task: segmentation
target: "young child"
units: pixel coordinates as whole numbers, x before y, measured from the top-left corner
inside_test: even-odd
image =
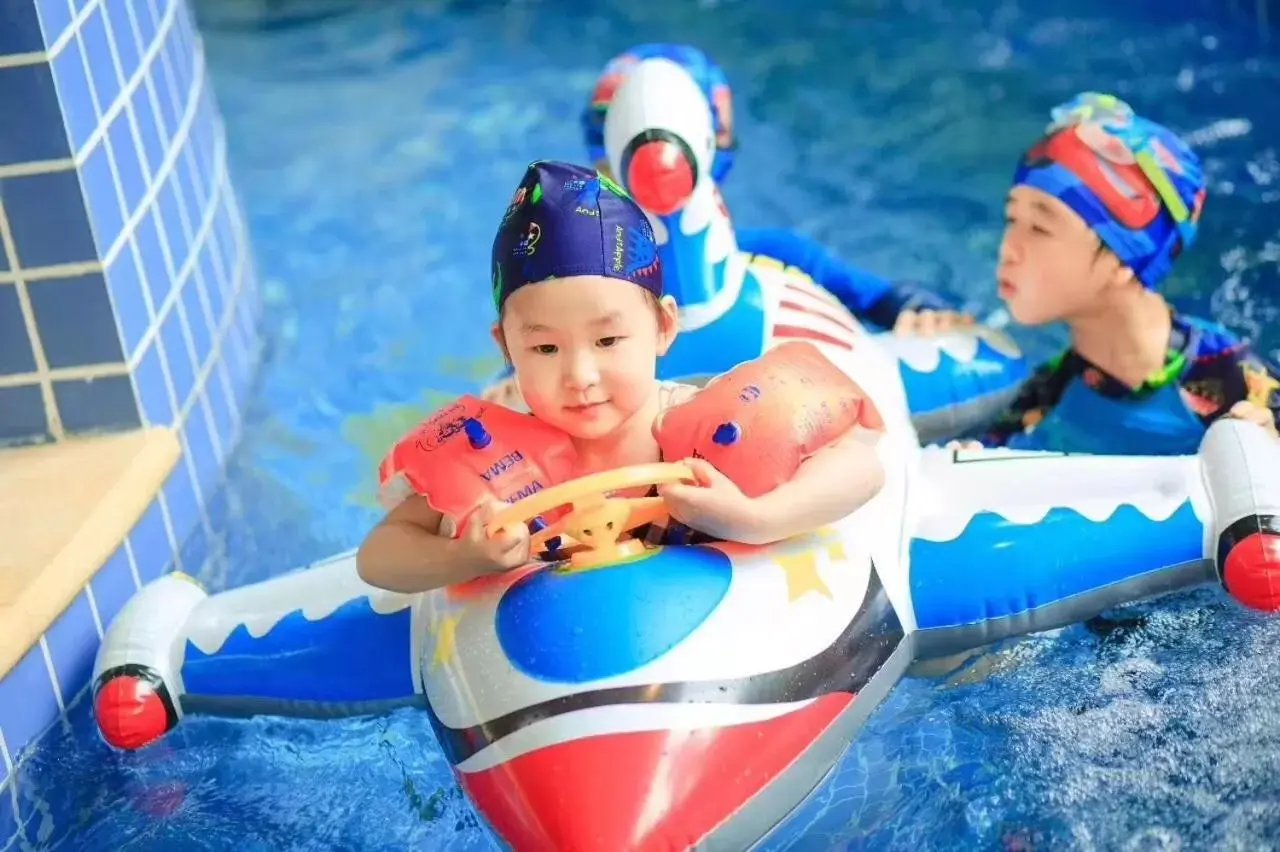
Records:
[[[492,249],[493,296],[499,317],[491,332],[513,366],[519,390],[532,415],[570,435],[579,459],[578,475],[662,460],[653,426],[661,410],[693,394],[692,388],[658,382],[655,364],[677,335],[676,306],[662,292],[662,272],[650,223],[637,205],[610,180],[588,169],[551,161],[530,165],[500,225]],[[758,498],[750,498],[703,460],[689,459],[699,485],[670,485],[660,490],[674,519],[712,537],[751,543],[771,543],[843,518],[877,493],[885,475],[873,445],[852,432],[806,460],[791,480]],[[410,497],[387,515],[360,546],[358,572],[370,584],[401,592],[424,591],[524,565],[531,558],[528,529],[485,534],[485,524],[502,505],[495,500],[479,507],[461,538],[449,537],[456,525],[431,508],[423,497]]]
[[[1010,409],[983,438],[984,445],[1105,454],[1194,454],[1208,425],[1223,415],[1250,419],[1275,434],[1280,408],[1276,370],[1223,327],[1175,312],[1157,290],[1178,257],[1193,243],[1206,192],[1200,161],[1187,145],[1168,129],[1134,115],[1128,105],[1111,96],[1086,93],[1054,110],[1052,125],[1019,162],[1006,204],[1006,222],[998,263],[999,294],[1016,321],[1033,326],[1062,320],[1070,329],[1070,348],[1035,372]]]
[[[795,231],[778,228],[736,228],[735,235],[741,252],[766,256],[799,269],[832,294],[860,319],[885,329],[893,328],[903,333],[917,329],[925,333],[972,321],[968,316],[951,311],[960,301],[913,282],[893,282],[847,263],[817,241]],[[609,108],[631,65],[647,59],[666,59],[682,67],[700,87],[711,110],[716,146],[710,177],[719,186],[732,168],[738,147],[734,119],[732,92],[723,69],[701,50],[688,45],[664,43],[638,45],[611,59],[599,76],[581,118],[587,153],[598,172],[612,177],[604,142],[604,127]]]

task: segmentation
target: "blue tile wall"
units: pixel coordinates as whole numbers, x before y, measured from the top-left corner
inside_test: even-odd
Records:
[[[0,287],[0,375],[11,375],[28,373],[35,370],[34,351],[18,299],[16,288],[10,287],[6,288]]]
[[[53,390],[64,428],[73,433],[85,433],[96,429],[120,431],[138,428],[141,424],[131,381],[125,374],[91,379],[71,379],[53,382]]]
[[[38,13],[39,21],[45,46],[55,46],[66,33],[72,24],[73,18],[73,11],[69,3],[58,0],[36,0],[34,5]],[[26,4],[18,3],[6,4],[12,7]]]
[[[11,123],[0,136],[0,165],[66,158],[70,153],[67,135],[63,129],[53,74],[48,63],[0,68],[0,115],[13,116],[25,113],[27,120]],[[0,45],[4,39],[4,22],[0,18]]]
[[[12,234],[18,260],[23,269],[37,269],[65,264],[76,264],[95,261],[98,255],[88,214],[84,206],[79,175],[74,169],[0,178],[0,192]],[[7,271],[18,267],[8,266]]]
[[[44,50],[44,45],[38,13],[34,5],[22,3],[0,5],[0,55],[20,54]]]
[[[47,421],[47,415],[41,389],[38,385],[25,384],[13,386],[0,386],[0,444],[25,444],[51,437]]]
[[[0,203],[11,230],[0,259],[0,367],[5,390],[35,384],[41,392],[13,391],[7,397],[29,403],[26,409],[0,411],[0,443],[20,443],[118,428],[131,423],[181,426],[195,409],[206,410],[205,389],[212,374],[228,399],[209,420],[233,436],[239,407],[230,391],[248,384],[227,382],[223,349],[239,298],[257,298],[246,238],[228,175],[221,118],[206,78],[201,44],[184,0],[82,0],[5,0],[0,9],[0,115],[22,112],[25,120],[0,127]],[[125,384],[132,386],[133,416],[122,413]],[[61,412],[64,401],[76,410]]]
[[[0,0],[0,115],[22,113],[25,121],[0,124],[0,205],[9,228],[0,257],[0,447],[141,426],[171,426],[179,433],[183,456],[120,546],[14,670],[0,679],[0,849],[26,817],[19,809],[20,759],[67,705],[84,692],[101,633],[139,586],[176,567],[196,572],[213,551],[225,507],[217,497],[227,455],[236,441],[259,350],[257,323],[260,301],[247,236],[228,170],[221,118],[205,76],[202,47],[184,0]]]
[[[112,301],[102,272],[96,272],[76,277],[36,281],[27,285],[27,292],[48,365],[52,368],[65,368],[123,361],[120,338],[112,312]]]

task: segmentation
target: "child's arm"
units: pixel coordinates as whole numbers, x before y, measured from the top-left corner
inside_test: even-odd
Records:
[[[465,535],[457,539],[441,535],[442,515],[430,507],[425,497],[413,495],[392,510],[367,536],[357,552],[357,569],[361,578],[371,585],[392,591],[413,594],[460,583],[485,574],[516,567],[528,561],[529,538],[527,529],[503,532],[491,539],[484,534],[485,523],[498,508],[484,503],[473,516]]]
[[[871,431],[855,430],[804,461],[792,478],[772,491],[753,499],[747,497],[726,477],[702,459],[687,460],[700,481],[698,485],[671,484],[660,489],[673,516],[689,527],[714,537],[749,544],[767,544],[809,531],[846,517],[878,493],[884,483],[884,470],[874,446],[879,435]]]
[[[739,540],[749,544],[767,544],[813,530],[847,517],[879,493],[884,484],[885,471],[875,448],[880,433],[856,429],[836,442],[811,456],[802,463],[793,478],[773,490],[753,500],[756,529],[750,538]]]

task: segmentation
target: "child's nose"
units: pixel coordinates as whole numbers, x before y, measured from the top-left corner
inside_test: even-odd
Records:
[[[1019,241],[1007,228],[999,244],[998,259],[999,264],[1016,263],[1021,258],[1022,252]]]
[[[568,369],[566,377],[566,382],[572,390],[581,390],[593,386],[598,383],[599,377],[598,367],[595,359],[590,352],[581,352],[568,359]]]

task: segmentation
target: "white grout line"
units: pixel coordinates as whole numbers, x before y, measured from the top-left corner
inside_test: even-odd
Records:
[[[211,439],[212,449],[218,454],[220,442],[208,404],[203,392],[209,376],[218,364],[224,342],[237,314],[238,298],[241,294],[247,269],[248,243],[242,240],[237,265],[239,276],[234,289],[224,308],[224,314],[215,330],[211,332],[211,352],[207,360],[200,366],[190,395],[176,419],[179,424],[185,424],[193,405],[199,404]],[[190,450],[190,442],[183,428],[183,454],[191,482],[197,501],[199,520],[206,535],[206,545],[212,550],[215,538],[207,510],[208,495],[201,490],[199,481]],[[224,171],[218,183],[225,190],[229,182]],[[216,199],[209,209],[217,211]],[[175,546],[175,560],[177,560],[177,550]]]
[[[148,275],[135,236],[143,215],[149,215],[150,209],[146,204],[146,199],[156,187],[163,164],[157,164],[156,174],[152,174],[131,105],[126,112],[130,130],[131,140],[137,152],[140,166],[148,182],[147,189],[136,216],[131,213],[129,226],[122,232],[122,236],[130,240],[128,246],[142,289],[142,295],[148,318],[148,328],[153,328],[158,321],[156,307],[153,303]],[[176,413],[178,403],[167,353],[158,335],[154,344],[171,410]],[[143,339],[127,357],[131,375],[139,367],[146,352]],[[105,28],[108,42],[119,77],[123,77],[123,69],[118,60],[118,52],[113,31],[108,22]],[[142,401],[142,395],[136,380],[131,382],[140,416],[143,420],[148,420]],[[152,63],[142,61],[139,69],[143,73],[153,67]],[[154,115],[158,128],[160,121],[160,115]],[[167,148],[164,154],[167,162],[170,153]],[[198,60],[193,56],[193,65]],[[161,228],[157,225],[158,236]],[[160,217],[156,216],[157,224]]]
[[[6,783],[12,780],[14,766],[13,761],[3,734],[3,730],[0,730],[0,763],[2,763],[6,771]],[[3,789],[3,785],[0,785],[0,789]]]
[[[190,447],[190,442],[184,429],[181,434],[182,458],[196,502],[197,521],[199,528],[205,533],[206,547],[212,547],[213,531],[207,510],[207,496],[201,491],[198,477]],[[180,543],[175,543],[173,548],[175,568],[182,570],[181,549],[196,530],[194,527],[186,532],[186,537]],[[191,574],[196,574],[202,566],[191,566]]]
[[[221,350],[222,339],[218,335],[221,318],[215,318],[208,297],[208,282],[205,282],[199,258],[205,250],[209,251],[215,263],[217,247],[216,242],[216,229],[211,225],[217,218],[220,199],[211,192],[209,204],[213,214],[208,232],[197,256],[197,262],[193,269],[193,283],[197,285],[196,294],[210,341],[209,352],[206,356],[206,363],[199,365],[202,371],[207,364],[216,363]],[[221,462],[224,458],[224,451],[221,442],[206,394],[203,400],[204,415],[213,446],[216,461]]]
[[[105,137],[111,123],[130,101],[133,93],[146,77],[153,61],[160,52],[175,19],[178,0],[170,4],[163,20],[158,23],[154,40],[142,54],[138,67],[129,80],[125,81],[115,101],[104,112],[98,104],[91,84],[90,89],[101,120],[83,146],[75,155],[76,164],[83,164]],[[114,68],[119,71],[118,82],[123,78],[123,71],[106,22],[104,10],[104,26],[107,30]],[[92,82],[92,77],[85,52],[82,48],[81,57],[85,64],[86,73]]]
[[[47,47],[46,54],[50,61],[58,55],[79,32],[94,10],[100,6],[99,0],[90,0],[77,14],[72,3],[68,0],[67,4],[73,15],[72,21],[68,27],[59,37],[52,46]]]
[[[133,552],[132,545],[128,535],[126,535],[123,543],[131,576],[135,585],[135,591],[141,588],[142,583],[137,565],[136,557]]]
[[[21,279],[27,283],[43,280],[84,275],[103,271],[103,264],[98,260],[94,260],[23,269],[21,273]],[[18,273],[11,272],[0,272],[0,286],[15,283],[19,277]]]
[[[139,165],[149,186],[152,176],[152,169],[147,160],[146,150],[142,143],[131,101],[142,79],[152,67],[154,57],[152,52],[162,43],[160,31],[158,27],[156,40],[144,51],[140,51],[138,66],[134,71],[133,76],[127,81],[113,109],[124,112],[138,156]],[[109,18],[104,15],[103,21],[105,33],[112,61],[118,80],[124,81],[125,71],[121,61],[114,31]]]
[[[65,436],[53,391],[52,383],[48,378],[49,366],[25,282],[20,278],[15,281],[17,299],[32,349],[37,371],[40,375],[39,386],[45,410],[46,423],[50,436],[56,440]],[[0,198],[0,239],[3,243],[4,250],[14,271],[20,274],[21,266],[2,198]]]
[[[76,168],[76,162],[74,158],[64,158],[60,159],[22,162],[5,165],[0,165],[0,179],[14,178],[67,171]],[[0,68],[4,67],[0,61]]]
[[[189,253],[181,268],[174,277],[175,284],[166,297],[164,302],[156,311],[156,321],[144,335],[138,346],[138,354],[144,352],[154,337],[158,336],[159,330],[169,313],[180,300],[182,291],[198,260],[200,249],[211,230],[219,199],[214,196],[204,211],[201,225],[194,239],[189,246]],[[157,216],[156,222],[160,235],[161,248],[168,266],[172,268],[174,263],[163,221]],[[221,146],[215,152],[214,171],[220,181],[226,172],[226,148]],[[188,346],[190,346],[190,328],[184,326]],[[197,365],[198,360],[191,349],[193,366]],[[179,404],[186,403],[183,399]]]
[[[238,313],[239,299],[245,293],[243,284],[247,277],[248,268],[246,260],[248,255],[248,245],[242,241],[239,251],[235,273],[235,287],[226,302],[226,306],[217,330],[213,349],[216,356],[222,354],[221,348]],[[195,382],[194,391],[178,418],[180,422],[184,422],[191,406],[198,397],[219,359],[211,356],[201,368]]]
[[[109,267],[136,229],[138,224],[153,205],[165,180],[173,169],[184,144],[187,140],[196,114],[197,99],[191,101],[190,108],[182,114],[174,136],[166,140],[168,147],[165,159],[156,173],[149,189],[129,217],[115,241],[100,262],[105,267]],[[197,51],[193,56],[195,75],[192,91],[198,90],[199,84],[203,79],[204,63],[203,51]],[[158,126],[162,126],[162,118],[157,109],[158,104],[152,103]],[[150,82],[150,74],[145,77]]]
[[[90,582],[86,582],[83,588],[91,614],[99,641],[103,640],[104,634],[104,628],[94,593]]]
[[[166,152],[171,141],[169,130],[165,127],[157,96],[153,75],[147,75],[144,82],[155,123],[157,131],[166,147]],[[142,43],[141,30],[138,25],[135,11],[136,3],[127,3],[126,10],[132,30],[139,43]],[[175,127],[174,131],[176,136],[179,129]]]
[[[45,662],[46,670],[51,682],[52,689],[60,714],[65,714],[65,706],[60,686],[58,682],[56,670],[53,663],[51,653],[47,641],[46,635],[42,634],[39,639],[38,645]]]
[[[12,812],[20,831],[12,838],[5,841],[6,846],[0,847],[0,852],[7,852],[15,841],[22,837],[22,830],[24,826],[19,807],[16,756],[11,754],[2,731],[0,729],[0,760],[6,768],[6,779],[0,783],[0,796],[10,796]]]
[[[77,380],[91,380],[129,375],[129,365],[123,361],[63,368],[55,368],[40,372],[0,375],[0,388],[34,384],[46,379],[50,382]]]
[[[32,51],[23,53],[0,55],[0,69],[39,64],[48,60],[48,54],[44,51]]]
[[[177,88],[178,79],[167,53],[161,53],[158,58],[158,62],[162,63],[167,72],[165,76],[166,86],[171,105],[181,112],[189,111],[194,116],[187,130],[186,139],[190,141],[190,129],[195,123],[194,117],[199,115],[200,93],[201,83],[204,77],[203,63],[195,58],[198,54],[203,59],[202,51],[193,49],[192,71],[193,79],[192,84],[187,93],[187,102],[184,104]],[[187,212],[188,208],[180,181],[175,180],[174,185],[175,194],[181,195],[178,211],[181,226],[189,241],[193,241],[196,235]],[[171,170],[176,173],[180,163],[176,159]],[[170,7],[171,11],[176,8],[177,0]]]
[[[229,420],[229,431],[225,438],[223,449],[223,454],[219,461],[224,468],[236,443],[237,437],[237,423],[243,418],[244,413],[231,391],[229,372],[226,361],[227,342],[230,329],[229,327],[220,345],[220,357],[214,369],[218,385],[224,401],[224,411]]]
[[[162,375],[164,389],[169,401],[171,413],[177,411],[177,397],[167,353],[158,334],[154,338],[154,344]],[[141,253],[135,240],[131,246],[132,261],[135,265],[143,291],[143,297],[149,320],[149,328],[158,321],[148,282],[148,274],[142,261]],[[140,341],[135,351],[129,355],[126,367],[135,384],[135,391],[141,417],[148,425],[170,425],[152,423],[143,406],[141,392],[136,386],[136,374],[146,354],[146,348],[143,344],[146,338],[145,332],[144,339]]]
[[[102,145],[115,195],[117,210],[123,220],[128,206],[114,152],[105,138],[112,119],[107,113],[114,111],[117,103],[127,103],[128,94],[118,95],[116,101],[105,113],[99,101],[93,82],[93,72],[82,40],[77,50],[86,79],[89,83],[89,93],[96,120],[95,129],[76,157],[77,167],[82,166],[100,142]],[[122,351],[122,366],[126,365],[132,354],[126,340],[119,307],[107,276],[108,263],[104,258],[101,262],[104,283]],[[118,83],[123,79],[121,68],[104,10],[102,23],[108,40],[108,50]],[[78,167],[77,174],[86,215],[93,229],[90,195],[83,169]],[[134,398],[134,405],[141,421],[141,400],[135,385],[131,380],[130,390]],[[122,222],[121,233],[114,238],[115,242],[130,236],[126,222]],[[140,64],[140,73],[146,70],[146,64]],[[99,237],[95,232],[95,245]]]
[[[221,242],[216,228],[210,235],[212,261],[215,267],[215,274],[219,276],[221,281],[232,287],[232,293],[239,293],[239,283],[234,277],[237,273],[237,268],[243,274],[247,274],[247,265],[239,263],[240,255],[248,250],[247,244],[242,241],[236,255],[236,267],[228,271],[224,265]],[[219,359],[217,379],[222,388],[224,398],[233,422],[243,415],[240,404],[232,391],[225,358]],[[235,205],[234,194],[228,190],[224,191],[224,200],[230,207]],[[225,288],[221,288],[224,304],[234,303],[234,299],[228,297]],[[230,221],[232,214],[228,209],[228,225],[234,230],[234,222]],[[232,444],[233,435],[229,435],[227,444]],[[230,181],[229,175],[224,175],[224,179],[229,185]],[[217,190],[211,187],[211,195]],[[220,461],[225,461],[225,455]]]
[[[172,561],[172,570],[182,570],[181,554],[167,502],[162,486],[157,492],[155,500],[160,507]]]
[[[69,42],[78,32],[93,10],[99,6],[99,0],[90,0],[80,12],[74,15],[70,23],[54,44],[43,51],[33,51],[25,53],[0,56],[0,68],[7,67],[16,67],[51,62],[66,46]],[[68,4],[74,14],[74,8]]]

